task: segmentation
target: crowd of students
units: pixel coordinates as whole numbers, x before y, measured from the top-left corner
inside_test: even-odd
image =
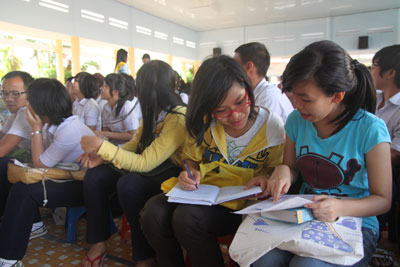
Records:
[[[384,48],[374,56],[371,70],[351,57],[338,45],[330,41],[319,41],[311,44],[292,57],[282,76],[281,89],[265,80],[270,62],[270,56],[265,46],[259,43],[249,43],[236,48],[234,57],[220,56],[204,60],[196,74],[189,94],[184,82],[166,62],[151,59],[140,68],[135,79],[121,71],[126,67],[126,54],[122,51],[116,63],[116,73],[105,76],[80,72],[63,85],[56,80],[41,78],[34,80],[27,72],[12,71],[2,78],[1,96],[12,115],[1,129],[0,154],[0,266],[21,266],[29,240],[46,233],[38,208],[42,206],[53,208],[85,205],[87,216],[86,239],[90,246],[81,266],[101,266],[107,251],[107,241],[110,236],[110,201],[115,194],[131,227],[132,256],[137,266],[185,266],[182,248],[186,250],[193,266],[223,266],[224,262],[216,237],[235,233],[242,221],[242,217],[231,212],[243,208],[246,201],[234,201],[212,206],[170,203],[164,194],[178,182],[183,190],[197,190],[197,184],[209,184],[221,187],[234,185],[261,186],[264,194],[279,199],[300,178],[301,187],[298,193],[315,194],[314,203],[308,205],[318,220],[330,222],[342,216],[363,217],[364,258],[353,266],[367,266],[375,250],[379,234],[377,215],[386,213],[391,208],[392,186],[392,170],[397,168],[400,156],[400,93],[400,44]],[[26,163],[27,152],[34,168],[51,168],[65,162],[79,162],[82,168],[87,169],[83,182],[76,180],[65,182],[49,180],[31,184],[8,182],[6,165],[19,156]],[[320,260],[300,256],[274,248],[255,262],[252,266],[336,266]],[[321,168],[311,155],[328,160],[333,153],[342,159],[335,167],[346,172],[341,182],[330,169]],[[297,161],[306,146],[309,160]],[[181,164],[186,161],[192,177]],[[344,196],[349,198],[339,199],[333,196]]]

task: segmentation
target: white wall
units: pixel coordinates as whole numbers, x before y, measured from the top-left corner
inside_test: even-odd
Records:
[[[251,26],[202,32],[196,32],[166,20],[156,17],[134,8],[122,4],[116,1],[84,0],[55,0],[58,2],[68,6],[68,13],[57,11],[40,6],[41,0],[1,0],[0,21],[71,35],[120,45],[126,47],[133,47],[172,55],[185,58],[202,60],[211,55],[213,47],[221,47],[223,54],[233,55],[234,49],[245,42],[257,41],[265,44],[273,57],[288,57],[299,51],[306,45],[315,41],[325,39],[333,40],[349,51],[357,51],[358,36],[369,35],[369,49],[378,49],[385,46],[400,42],[399,26],[400,20],[400,9],[395,9],[343,16]],[[104,16],[103,23],[92,21],[81,17],[81,9],[88,10]],[[127,29],[117,28],[109,25],[109,18],[114,18],[129,24]],[[144,27],[150,30],[150,36],[136,32],[136,25]],[[154,36],[155,30],[168,35],[167,40],[158,39]],[[173,36],[184,40],[184,45],[173,43]],[[187,47],[186,40],[196,44],[196,48]],[[8,29],[0,29],[2,32]]]
[[[202,60],[206,57],[212,54],[212,47],[222,47],[222,54],[233,55],[235,48],[244,43],[256,41],[265,44],[272,56],[279,57],[288,57],[303,49],[306,45],[319,40],[327,39],[336,42],[349,51],[358,51],[358,36],[369,35],[369,49],[377,50],[385,46],[394,44],[400,40],[399,31],[400,9],[387,10],[351,15],[308,20],[294,21],[282,23],[268,24],[203,32],[199,32],[199,59]],[[227,40],[232,45],[226,45]]]
[[[46,8],[40,5],[41,0],[1,0],[1,4],[0,21],[55,32],[116,44],[126,47],[132,47],[149,50],[195,60],[198,58],[197,53],[198,41],[196,32],[171,22],[151,15],[134,8],[127,6],[115,1],[85,0],[56,0],[57,2],[67,6],[67,13]],[[93,12],[99,15],[103,16],[103,22],[92,21],[81,16],[81,9]],[[128,29],[123,29],[109,25],[109,18],[118,19],[124,23],[128,23]],[[151,36],[136,32],[136,25],[143,26],[151,30]],[[154,35],[154,30],[168,35],[167,40],[158,39]],[[173,36],[183,39],[185,43],[181,45],[173,42]],[[196,43],[196,48],[191,48],[186,45],[186,41],[188,41]],[[7,29],[0,29],[2,31],[7,31]]]

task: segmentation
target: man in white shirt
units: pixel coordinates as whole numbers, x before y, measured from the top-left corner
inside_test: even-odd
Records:
[[[255,96],[255,104],[269,108],[280,116],[285,123],[288,116],[293,110],[293,106],[287,96],[277,87],[269,82],[265,79],[270,63],[270,56],[265,46],[260,43],[254,42],[241,45],[235,51],[234,59],[240,64],[247,75]]]
[[[16,147],[30,149],[31,139],[31,128],[25,117],[25,111],[27,100],[26,90],[28,86],[33,80],[32,76],[26,72],[18,71],[13,71],[6,74],[2,79],[2,89],[0,94],[11,114],[7,121],[0,131],[0,157],[6,156],[12,149]]]
[[[384,120],[387,126],[392,141],[391,146],[391,154],[392,168],[400,167],[400,45],[392,45],[382,49],[375,54],[372,61],[371,72],[377,92],[378,99],[377,100],[377,104],[376,115]]]
[[[391,139],[391,158],[393,178],[393,199],[398,201],[400,158],[400,45],[393,45],[380,49],[374,56],[372,60],[371,71],[371,75],[377,91],[377,105],[375,115],[384,120],[388,129]],[[394,213],[393,208],[388,213],[378,216],[379,225],[381,231],[389,222],[389,239],[393,241],[398,241],[399,236],[395,234],[398,230],[394,219],[396,215]],[[388,262],[379,258],[373,257],[371,262],[374,263],[378,262],[383,266],[387,266]],[[394,207],[394,203],[392,203],[392,207]]]
[[[8,181],[7,176],[7,168],[10,158],[16,158],[19,160],[24,162],[31,161],[31,155],[30,151],[31,147],[31,134],[32,130],[30,125],[26,119],[25,112],[26,106],[28,102],[27,99],[26,91],[30,83],[34,80],[30,74],[22,71],[13,71],[6,74],[2,79],[2,90],[0,91],[0,95],[11,114],[0,132],[0,218],[3,214],[8,195],[11,185]],[[38,222],[41,218],[35,218],[35,226],[32,227],[32,231],[30,239],[40,236],[47,233],[47,231],[42,222]],[[17,147],[22,149],[15,150]]]

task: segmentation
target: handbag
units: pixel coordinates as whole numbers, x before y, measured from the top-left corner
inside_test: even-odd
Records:
[[[75,171],[67,170],[56,168],[38,168],[24,167],[18,166],[12,163],[8,163],[7,174],[9,182],[12,183],[22,182],[26,184],[29,184],[51,179],[58,180],[68,180],[73,179],[83,181],[85,174],[84,170]]]
[[[239,263],[240,266],[248,266],[271,250],[277,248],[291,252],[299,256],[315,258],[330,263],[342,265],[352,265],[361,260],[364,255],[362,228],[362,218],[356,217],[341,217],[336,221],[331,223],[314,220],[300,224],[294,224],[272,220],[265,218],[258,213],[248,215],[239,227],[229,249],[229,253],[232,259]]]

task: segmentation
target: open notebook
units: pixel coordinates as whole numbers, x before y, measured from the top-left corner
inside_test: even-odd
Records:
[[[169,197],[167,202],[184,203],[188,204],[209,205],[215,205],[230,201],[247,198],[253,197],[257,194],[263,192],[259,186],[244,190],[244,186],[235,186],[221,187],[210,185],[200,184],[198,189],[193,191],[187,191],[181,189],[178,182],[166,195]]]

